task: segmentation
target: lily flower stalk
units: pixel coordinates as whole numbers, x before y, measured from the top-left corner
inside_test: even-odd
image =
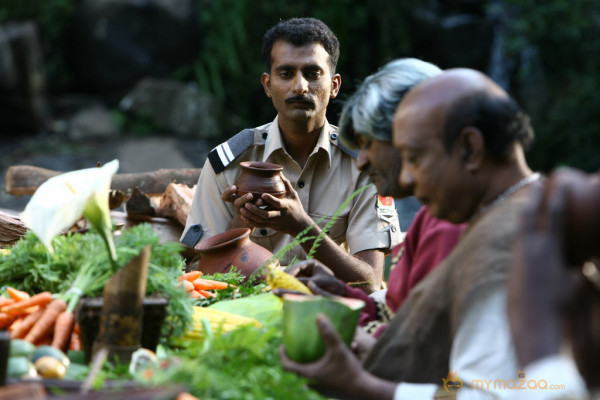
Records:
[[[25,208],[20,217],[27,227],[34,232],[49,251],[53,253],[52,240],[56,235],[67,230],[77,222],[83,216],[100,234],[104,241],[115,269],[117,256],[113,239],[109,205],[109,193],[112,176],[117,172],[119,165],[119,160],[114,160],[101,167],[78,170],[69,172],[50,178],[37,189]]]

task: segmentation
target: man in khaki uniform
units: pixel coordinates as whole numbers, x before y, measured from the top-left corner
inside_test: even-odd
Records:
[[[329,100],[337,96],[341,83],[340,75],[334,72],[339,54],[339,43],[329,28],[320,21],[310,18],[301,18],[281,22],[266,33],[263,42],[263,55],[266,60],[269,73],[263,73],[261,80],[267,96],[271,98],[278,113],[273,122],[257,128],[244,130],[211,151],[202,171],[182,241],[191,247],[201,240],[235,227],[255,228],[251,236],[252,240],[272,251],[277,251],[321,217],[327,217],[318,225],[322,228],[339,207],[352,193],[368,184],[368,177],[357,169],[353,153],[340,145],[336,128],[328,123],[325,116]],[[331,268],[339,278],[348,281],[371,281],[370,290],[378,289],[381,283],[384,253],[400,241],[400,231],[394,206],[378,197],[374,185],[357,195],[341,213],[325,238],[318,246],[315,257]],[[255,205],[250,194],[236,199],[233,183],[240,173],[240,162],[251,160],[281,164],[288,195],[281,200],[264,193]],[[289,253],[282,263],[289,263],[294,256],[303,260],[313,243],[309,240]],[[322,230],[317,227],[308,232],[307,236],[317,236]],[[268,204],[268,209],[259,208]]]

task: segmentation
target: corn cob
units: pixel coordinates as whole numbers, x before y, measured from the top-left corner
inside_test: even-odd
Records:
[[[283,289],[292,290],[308,294],[313,294],[308,287],[296,278],[277,267],[270,267],[267,276],[267,282],[272,289]]]
[[[192,326],[186,333],[184,336],[185,339],[203,339],[205,334],[202,324],[202,319],[207,319],[214,333],[225,333],[233,330],[245,325],[251,325],[257,327],[262,327],[260,322],[254,319],[227,312],[204,307],[194,306],[192,317]]]

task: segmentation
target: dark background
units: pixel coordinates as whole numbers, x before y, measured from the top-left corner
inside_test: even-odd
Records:
[[[73,164],[54,164],[42,159],[40,165],[65,169],[94,165],[100,158],[93,151],[108,147],[114,154],[123,143],[150,138],[168,139],[190,161],[181,166],[201,166],[208,149],[244,128],[260,125],[273,120],[275,113],[259,82],[265,68],[259,52],[263,33],[281,19],[302,16],[318,17],[330,26],[341,42],[341,55],[337,70],[342,76],[341,95],[328,109],[328,120],[336,124],[342,100],[352,94],[357,83],[387,61],[401,57],[416,57],[436,64],[442,68],[472,67],[489,75],[513,95],[533,119],[537,140],[527,157],[535,170],[547,171],[562,164],[591,171],[600,169],[600,95],[600,2],[592,0],[567,1],[561,0],[445,0],[307,0],[303,1],[193,0],[3,0],[0,6],[0,153],[3,166],[36,161],[30,153],[80,160]],[[143,154],[134,151],[124,155],[130,163]],[[158,156],[146,169],[165,167]]]

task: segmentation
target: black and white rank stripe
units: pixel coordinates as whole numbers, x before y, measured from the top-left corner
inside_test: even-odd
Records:
[[[212,166],[215,173],[219,173],[236,158],[246,150],[252,146],[254,142],[254,129],[245,129],[237,134],[227,141],[217,146],[208,154],[208,158]]]

